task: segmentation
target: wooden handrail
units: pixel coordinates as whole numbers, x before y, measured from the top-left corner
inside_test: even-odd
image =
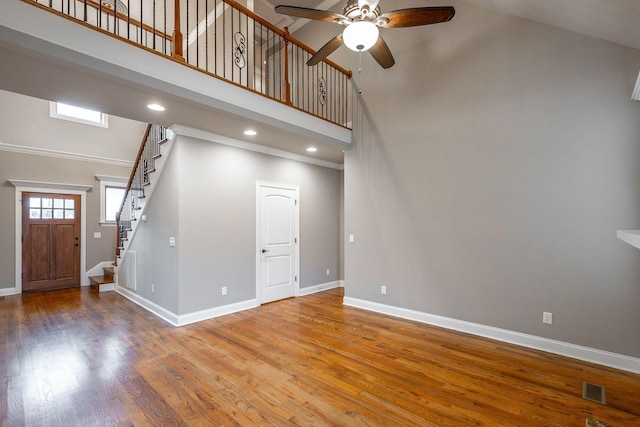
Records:
[[[118,19],[122,19],[124,21],[137,27],[140,27],[146,31],[147,31],[166,40],[172,40],[172,36],[162,32],[152,27],[137,20],[131,18],[127,15],[117,11],[116,10],[114,14],[114,9],[108,6],[103,5],[100,3],[93,0],[86,0],[86,4],[111,16],[115,15]],[[178,2],[180,0],[175,0]]]
[[[289,41],[312,55],[313,55],[317,52],[307,45],[292,37],[287,30],[282,30],[267,21],[244,6],[233,0],[222,0],[223,2],[247,15],[255,21],[268,28],[285,39],[285,41]],[[323,61],[332,67],[336,69],[345,75],[350,79],[352,76],[352,72],[325,58]]]
[[[141,160],[147,140],[149,136],[152,126],[151,124],[148,124],[144,135],[142,139],[136,159],[125,191],[125,196],[118,212],[122,212],[124,208],[126,201],[126,196],[129,192],[131,188],[136,172],[138,166]]]

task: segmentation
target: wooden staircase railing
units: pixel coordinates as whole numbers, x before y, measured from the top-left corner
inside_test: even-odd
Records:
[[[149,50],[213,76],[344,127],[350,128],[353,91],[349,83],[352,73],[327,59],[312,67],[305,65],[315,51],[290,35],[286,28],[281,30],[234,0],[21,0]]]
[[[136,223],[140,218],[144,200],[147,196],[146,190],[151,183],[150,174],[154,172],[156,160],[161,157],[160,146],[167,141],[167,129],[161,126],[149,124],[146,129],[131,173],[122,203],[116,217],[116,246],[115,250],[116,264],[123,254]]]

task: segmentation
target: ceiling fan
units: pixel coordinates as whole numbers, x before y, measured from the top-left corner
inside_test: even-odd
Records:
[[[369,51],[372,57],[385,69],[392,67],[395,61],[388,46],[379,33],[378,27],[385,28],[399,28],[426,25],[450,21],[455,14],[455,9],[451,7],[421,7],[396,10],[382,14],[378,5],[379,0],[347,0],[342,14],[326,11],[302,7],[281,5],[275,7],[276,12],[287,15],[314,20],[336,23],[346,27],[342,33],[336,36],[328,42],[307,61],[307,65],[312,66],[319,63],[338,48],[344,44],[350,49],[357,52]]]

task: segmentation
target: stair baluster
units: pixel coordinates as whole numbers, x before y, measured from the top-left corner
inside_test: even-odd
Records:
[[[115,266],[122,259],[127,248],[130,236],[136,226],[136,222],[140,217],[143,206],[143,200],[146,196],[145,192],[145,188],[151,184],[150,174],[155,171],[155,162],[160,156],[160,145],[167,139],[167,129],[161,126],[148,124],[126,189],[124,198],[116,217],[116,233]]]

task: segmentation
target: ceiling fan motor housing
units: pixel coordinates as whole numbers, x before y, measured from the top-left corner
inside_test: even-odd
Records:
[[[352,20],[361,20],[366,17],[364,17],[360,8],[358,4],[358,0],[348,0],[343,10],[343,14]],[[367,20],[375,21],[380,14],[380,9],[377,5],[372,11],[367,8],[368,12],[366,16]]]

